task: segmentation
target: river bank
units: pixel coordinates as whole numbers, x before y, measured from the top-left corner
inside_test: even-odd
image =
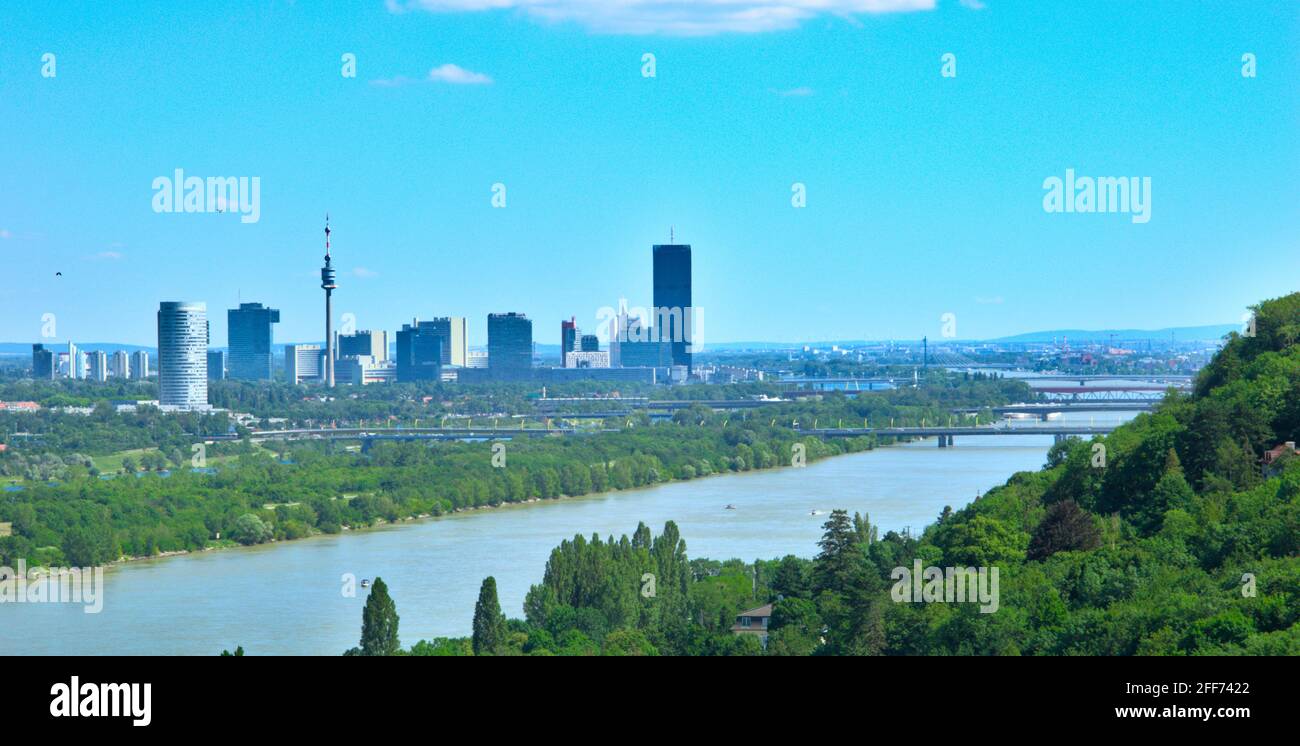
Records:
[[[518,618],[529,586],[539,581],[552,548],[574,536],[629,534],[641,520],[658,532],[666,520],[677,522],[691,558],[772,558],[790,554],[813,557],[825,517],[811,513],[839,508],[868,513],[880,530],[920,530],[950,504],[955,510],[1017,472],[1041,467],[1052,437],[1028,435],[959,441],[956,448],[938,449],[932,439],[815,461],[805,467],[751,471],[572,498],[503,505],[494,510],[471,510],[297,540],[120,564],[105,574],[103,612],[91,615],[70,604],[0,605],[0,622],[42,632],[20,640],[0,640],[0,653],[93,654],[215,654],[241,644],[249,654],[337,654],[357,643],[365,590],[346,596],[347,579],[384,578],[397,604],[403,642],[468,634],[479,583],[488,574],[496,578],[503,612]]]
[[[752,469],[745,471],[727,471],[674,479],[656,484],[619,490],[613,488],[598,492],[590,492],[577,495],[559,495],[553,498],[533,498],[517,501],[505,501],[495,504],[461,507],[437,514],[423,513],[391,520],[377,518],[373,524],[358,526],[341,525],[339,533],[327,533],[313,528],[308,535],[296,538],[275,539],[247,546],[231,540],[216,540],[221,543],[207,546],[200,550],[186,550],[166,551],[151,555],[125,556],[104,565],[108,568],[140,562],[180,556],[249,548],[281,545],[324,536],[336,536],[348,533],[359,533],[380,528],[397,526],[454,515],[493,510],[514,506],[522,506],[591,497],[599,497],[618,492],[628,492],[671,484],[691,482],[757,472],[766,472],[807,467],[779,466],[765,469]],[[907,444],[899,442],[893,442],[885,446],[871,445],[864,449],[810,459],[810,464],[860,453],[869,452],[881,447],[892,447]],[[338,499],[350,499],[356,495],[345,495]]]

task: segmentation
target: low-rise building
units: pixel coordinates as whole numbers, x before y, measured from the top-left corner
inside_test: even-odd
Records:
[[[749,634],[758,636],[761,644],[766,647],[768,639],[770,621],[773,605],[769,603],[759,607],[741,612],[737,615],[737,619],[731,630],[734,634]]]

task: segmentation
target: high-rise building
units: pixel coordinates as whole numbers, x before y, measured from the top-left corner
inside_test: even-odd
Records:
[[[619,367],[667,367],[671,365],[671,345],[655,336],[656,329],[645,327],[639,317],[620,315],[623,327],[618,339]]]
[[[224,380],[227,376],[227,357],[225,351],[215,350],[211,350],[207,352],[207,375],[209,380]]]
[[[105,352],[97,350],[92,350],[85,353],[88,371],[87,379],[98,382],[104,382],[108,380],[108,358]]]
[[[587,352],[600,352],[598,335],[590,334],[585,334],[581,336],[580,349],[574,351]]]
[[[238,308],[228,310],[228,347],[227,374],[229,378],[239,380],[270,380],[274,377],[273,368],[273,325],[280,322],[280,311],[266,307],[259,303],[241,303]],[[222,378],[209,370],[209,378],[216,379]]]
[[[610,355],[610,367],[622,367],[621,350],[622,343],[625,339],[628,317],[625,301],[620,300],[620,307],[618,311],[610,320],[608,326],[608,335],[609,341],[608,348]]]
[[[82,377],[81,358],[77,346],[69,340],[67,347],[68,347],[67,357],[68,361],[68,379],[78,379]]]
[[[689,371],[691,367],[691,354],[688,350],[692,324],[691,245],[668,244],[653,246],[653,330],[657,339],[670,344],[672,365],[685,365]]]
[[[468,363],[468,351],[466,327],[466,319],[462,317],[439,317],[432,320],[437,332],[443,339],[442,345],[441,364],[445,366],[467,367]]]
[[[206,316],[206,304],[201,302],[161,302],[157,317],[159,396],[160,405],[188,409],[204,409],[208,407],[207,364],[206,352],[209,339],[209,328]]]
[[[286,378],[289,382],[295,384],[305,382],[319,382],[323,380],[325,368],[325,353],[319,345],[297,344],[299,345],[284,345]]]
[[[45,349],[43,344],[32,344],[33,373],[33,377],[37,379],[53,379],[55,374],[56,365],[53,351]]]
[[[339,359],[355,356],[368,356],[373,358],[376,363],[386,361],[388,357],[388,340],[386,331],[377,331],[364,330],[349,334],[338,334],[336,349]]]
[[[110,374],[114,377],[125,379],[130,378],[130,358],[127,352],[123,350],[117,350],[112,355],[110,361]]]
[[[467,365],[468,352],[466,330],[466,321],[464,317],[437,317],[428,321],[418,322],[421,329],[437,336],[440,340],[440,365],[463,367]]]
[[[531,369],[533,348],[532,323],[524,314],[513,312],[501,314],[488,314],[488,366],[493,375],[501,375],[508,376],[512,373]]]
[[[149,378],[149,353],[144,350],[138,350],[132,354],[130,370],[131,370],[131,378],[135,380],[143,380]]]
[[[395,356],[397,380],[401,382],[428,380],[436,381],[440,379],[440,370],[442,363],[445,338],[440,320],[423,321],[414,318],[411,324],[406,324],[396,333]]]
[[[570,352],[578,351],[577,342],[579,332],[574,317],[569,320],[561,322],[561,363],[562,367],[568,367],[568,356]]]

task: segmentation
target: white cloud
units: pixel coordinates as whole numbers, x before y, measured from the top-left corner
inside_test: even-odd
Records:
[[[821,16],[835,16],[850,19],[857,15],[926,10],[935,8],[935,0],[387,0],[388,9],[395,13],[417,10],[439,13],[472,12],[495,10],[515,10],[538,20],[550,22],[575,22],[596,33],[613,34],[699,36],[723,33],[757,33],[795,28],[804,21]]]
[[[987,7],[982,0],[960,0],[960,4],[964,7],[974,10],[982,10]]]
[[[112,260],[120,260],[123,256],[120,252],[114,251],[102,251],[95,255],[97,259]]]
[[[455,64],[448,63],[432,69],[428,74],[428,80],[436,82],[442,82],[459,85],[483,85],[493,83],[492,78],[485,74],[467,70]]]
[[[781,97],[805,97],[814,95],[814,90],[809,87],[803,86],[784,90],[772,89],[772,92]]]
[[[353,269],[353,275],[359,278],[371,278],[379,276],[377,272],[364,267],[357,267]]]
[[[0,229],[0,239],[4,239],[6,240],[12,238],[12,233],[7,229]]]
[[[391,78],[370,80],[370,84],[379,87],[394,88],[423,82],[442,83],[457,85],[488,85],[494,82],[492,78],[485,74],[471,71],[451,63],[446,63],[430,70],[426,77],[422,79],[415,79],[400,75]]]

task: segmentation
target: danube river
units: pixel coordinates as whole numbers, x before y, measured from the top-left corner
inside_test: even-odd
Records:
[[[957,509],[1018,471],[1040,469],[1053,437],[1045,435],[959,437],[954,448],[938,449],[934,439],[814,462],[805,467],[726,475],[635,490],[469,512],[368,530],[246,548],[192,554],[124,564],[105,571],[103,611],[89,615],[73,604],[0,604],[0,654],[216,654],[240,644],[250,654],[338,654],[358,643],[365,590],[345,597],[341,577],[384,578],[397,605],[404,647],[424,638],[468,635],[481,579],[495,576],[504,612],[519,618],[528,586],[540,581],[551,548],[576,534],[630,534],[642,520],[657,534],[666,520],[676,520],[691,557],[752,559],[815,555],[825,513],[836,507],[867,513],[881,531],[924,528],[949,504]],[[1111,423],[1133,415],[1068,416],[1071,423]]]

